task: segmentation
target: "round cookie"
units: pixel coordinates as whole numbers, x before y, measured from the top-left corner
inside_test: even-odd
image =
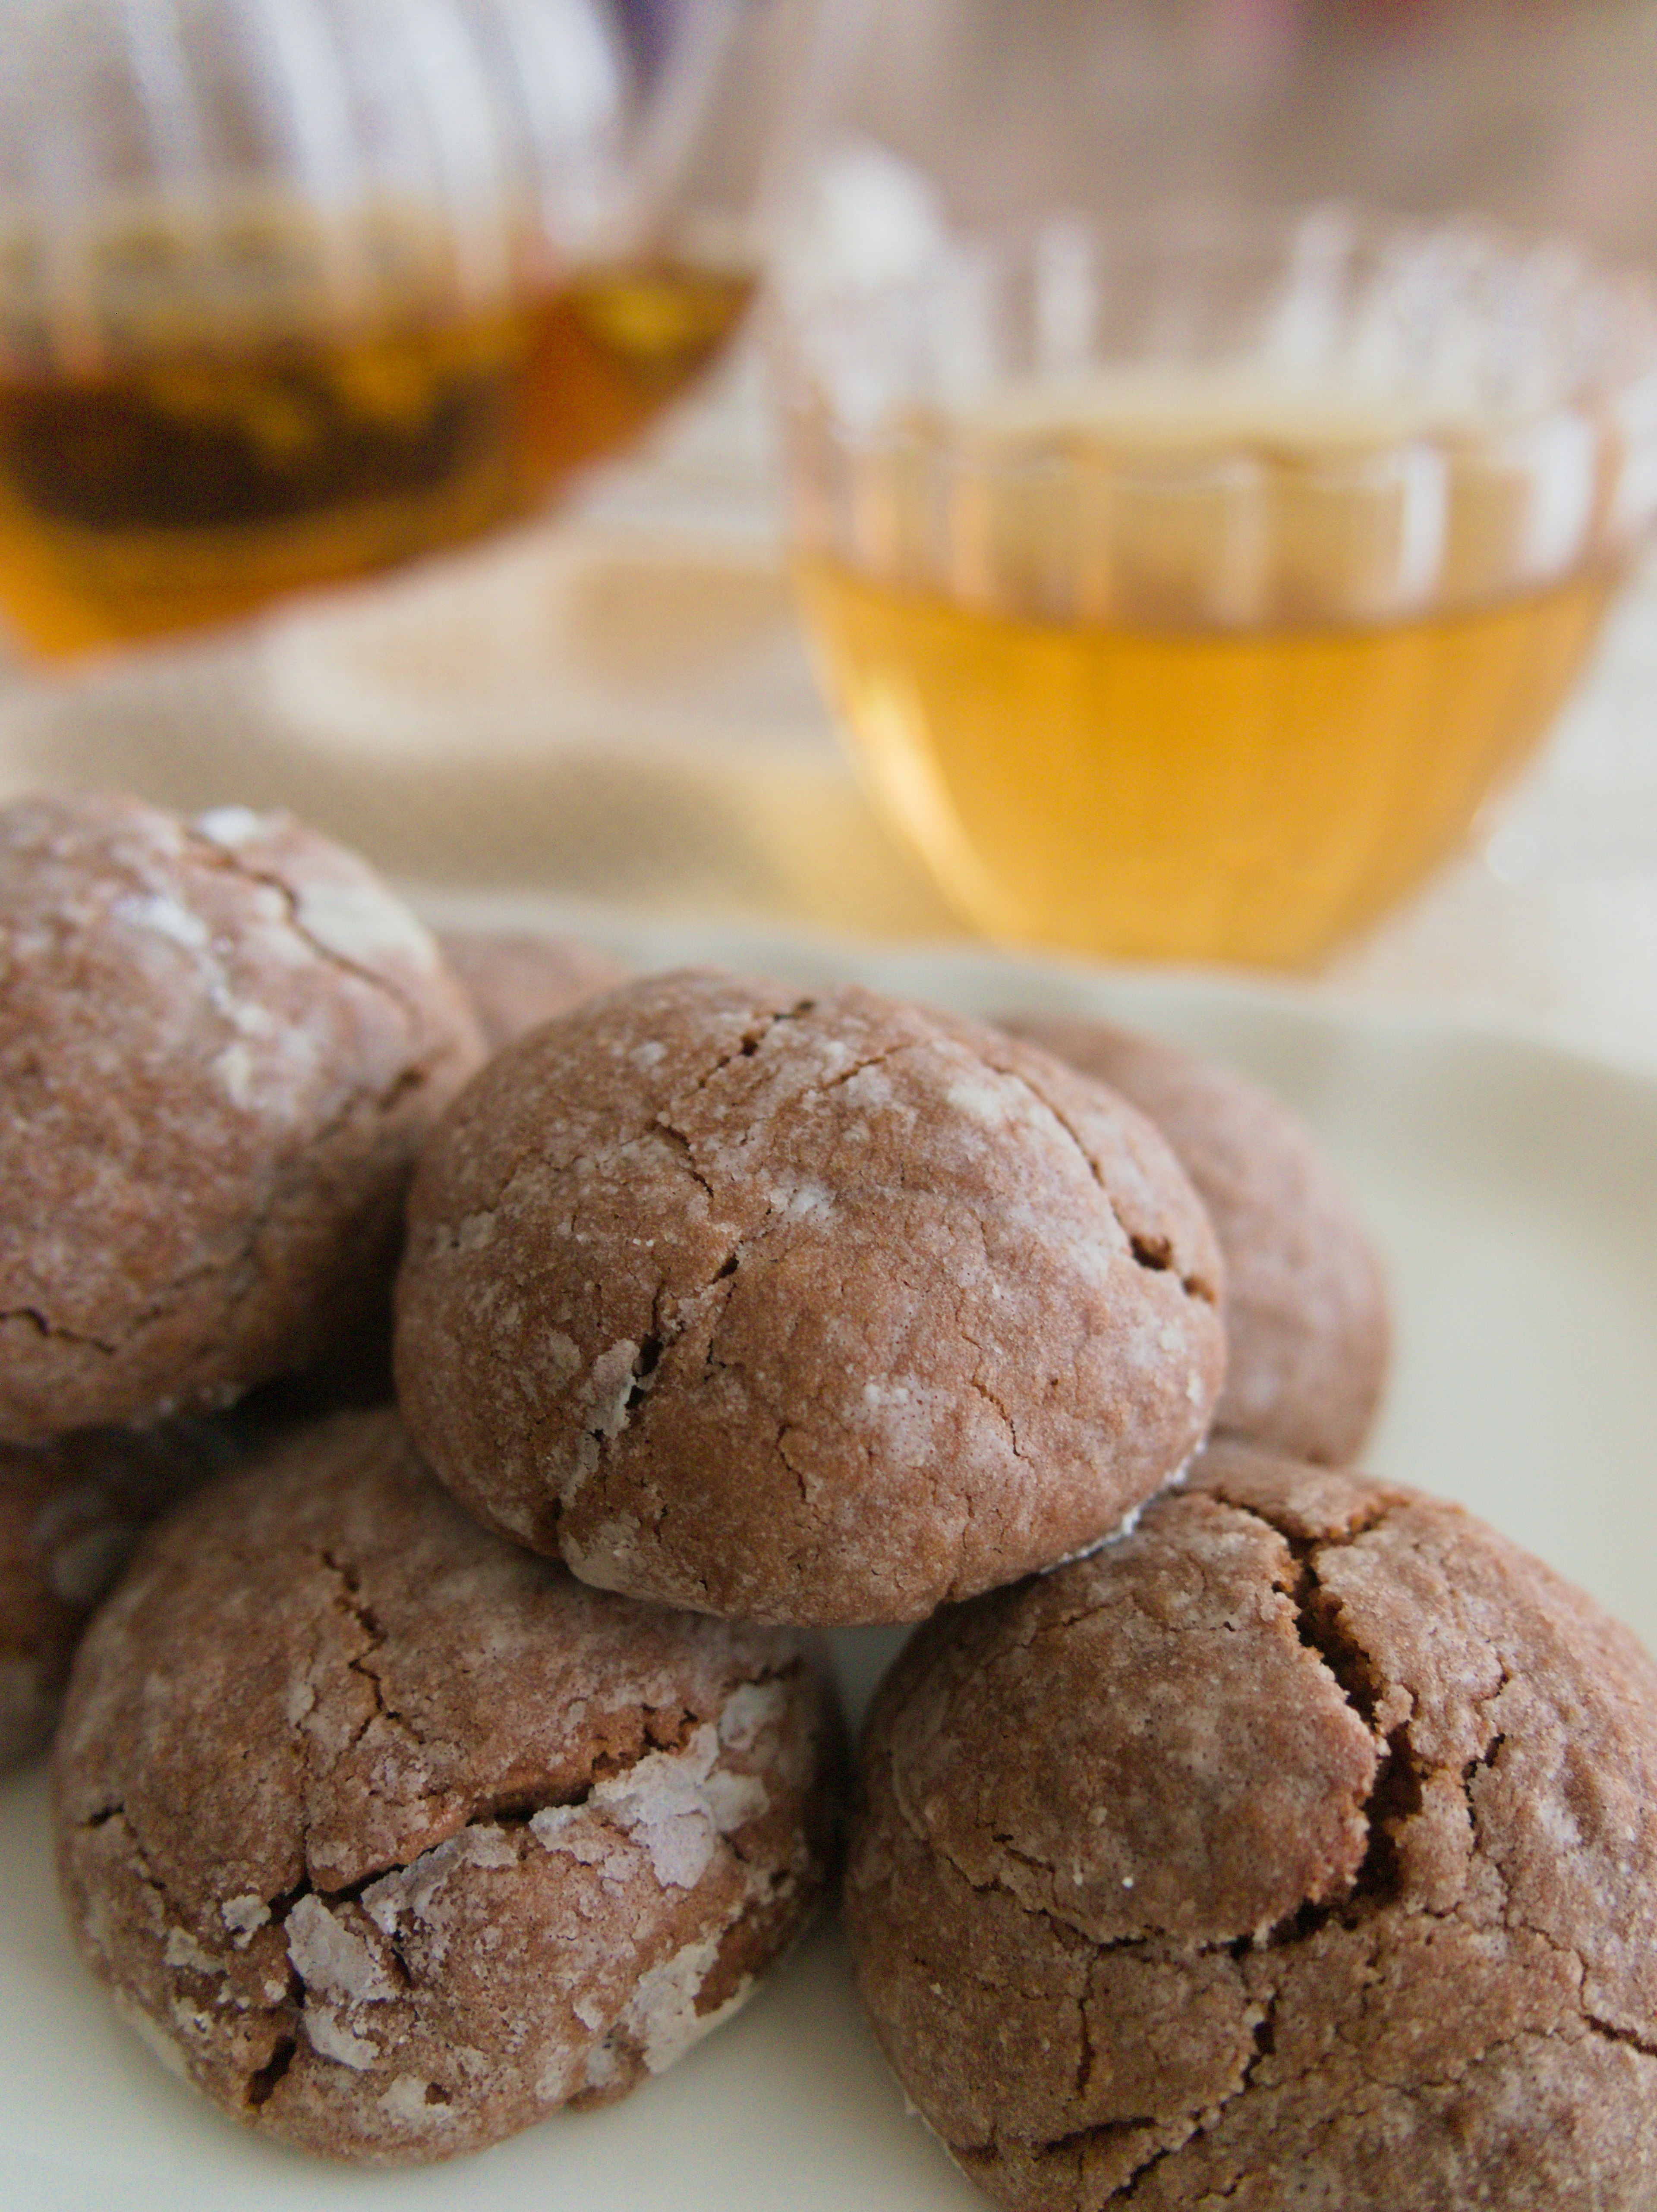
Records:
[[[1215,1426],[1293,1456],[1332,1466],[1348,1463],[1359,1451],[1379,1404],[1387,1367],[1390,1335],[1385,1285],[1377,1258],[1350,1201],[1302,1123],[1265,1091],[1232,1071],[1161,1041],[1092,1022],[1016,1017],[1004,1025],[1125,1096],[1161,1129],[1206,1206],[1225,1258],[1228,1364]]]
[[[483,1531],[429,1478],[392,1412],[337,1416],[186,1505],[150,1538],[81,1645],[54,1760],[59,1863],[71,1924],[88,1960],[155,2052],[238,2120],[315,2152],[368,2161],[428,2160],[490,2143],[564,2104],[608,2101],[665,2066],[734,2008],[808,1917],[825,1881],[838,1735],[828,1697],[795,1638],[642,1607],[583,1587],[561,1568]]]
[[[0,809],[0,1440],[33,1444],[84,1425],[149,1423],[169,1413],[219,1407],[267,1376],[310,1364],[386,1295],[413,1155],[433,1115],[482,1057],[470,1010],[427,932],[356,858],[284,817],[223,807],[190,823],[127,799],[46,798]]]
[[[440,933],[438,942],[450,966],[467,990],[489,1052],[496,1052],[517,1036],[624,981],[628,971],[606,956],[576,939],[515,932],[454,931]]]
[[[210,1422],[168,1423],[151,1431],[88,1431],[37,1449],[0,1446],[0,1771],[40,1747],[52,1735],[75,1646],[89,1616],[123,1568],[143,1528],[237,1454],[234,1437]]]
[[[828,1625],[918,1619],[943,1600],[1002,1582],[1096,1542],[1177,1471],[1206,1431],[1223,1369],[1219,1259],[1205,1216],[1161,1138],[1136,1111],[1030,1048],[977,1026],[848,988],[810,994],[714,972],[643,979],[533,1034],[495,1060],[454,1106],[421,1160],[399,1291],[395,1358],[400,1401],[421,1449],[471,1510],[603,1587],[727,1616]]]
[[[966,2172],[1016,2212],[1330,2205],[1362,2212],[1423,2206],[1643,2212],[1657,2191],[1657,1668],[1593,1602],[1460,1510],[1411,1492],[1220,1443],[1118,1544],[1079,1564],[940,1616],[913,1638],[877,1697],[865,1735],[846,1906],[860,1990],[897,2075]]]

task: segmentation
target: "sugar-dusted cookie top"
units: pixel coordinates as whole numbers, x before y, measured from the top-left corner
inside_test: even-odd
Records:
[[[1085,1073],[1106,1080],[1156,1122],[1206,1205],[1226,1261],[1228,1363],[1215,1427],[1275,1449],[1324,1464],[1342,1465],[1355,1457],[1374,1419],[1386,1376],[1390,1335],[1384,1279],[1374,1249],[1351,1202],[1304,1124],[1267,1092],[1235,1072],[1160,1040],[1088,1021],[1016,1017],[1007,1025]]]
[[[550,1025],[503,1054],[457,1101],[422,1159],[399,1295],[396,1371],[407,1420],[439,1474],[474,1511],[600,1585],[730,1616],[821,1623],[905,1620],[1093,1544],[1172,1476],[1205,1432],[1222,1372],[1219,1258],[1206,1218],[1167,1146],[1142,1115],[1033,1048],[985,1029],[850,988],[806,993],[716,972],[646,978]]]
[[[603,2102],[660,2070],[729,2012],[809,1916],[825,1880],[839,1741],[829,1696],[795,1637],[641,1606],[577,1583],[564,1569],[484,1531],[429,1477],[392,1412],[334,1416],[184,1507],[148,1540],[79,1650],[54,1765],[59,1860],[71,1924],[88,1961],[159,2057],[244,2124],[320,2153],[374,2161],[425,2160],[486,2145],[568,2102]]]
[[[520,931],[444,930],[438,940],[447,960],[468,992],[488,1048],[491,1053],[536,1025],[624,981],[627,971],[618,963],[576,938]]]
[[[1082,1562],[941,1614],[915,1637],[878,1694],[866,1732],[846,1904],[860,1990],[899,2078],[968,2173],[1020,2212],[1327,2204],[1361,2212],[1444,2206],[1639,2212],[1657,2193],[1657,1668],[1592,1601],[1460,1510],[1410,1492],[1216,1443],[1125,1539]]]
[[[222,1404],[268,1375],[305,1365],[355,1322],[384,1287],[412,1156],[432,1116],[481,1057],[471,1012],[427,931],[356,858],[287,818],[225,807],[190,822],[120,797],[58,797],[0,809],[0,1439],[27,1443],[93,1423],[149,1421],[168,1412]]]

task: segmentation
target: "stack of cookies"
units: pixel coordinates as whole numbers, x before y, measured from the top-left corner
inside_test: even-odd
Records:
[[[217,1418],[266,1380],[314,1366],[381,1333],[409,1171],[437,1114],[483,1057],[470,1006],[418,925],[356,859],[295,825],[227,807],[189,824],[131,801],[97,798],[21,804],[0,811],[0,1759],[21,1755],[49,1728],[75,1637],[142,1522],[239,1451],[246,1431]]]
[[[1362,1228],[1301,1128],[1252,1086],[1161,1045],[1087,1025],[978,1024],[850,988],[804,993],[712,971],[618,982],[582,964],[545,972],[533,946],[453,948],[496,1053],[481,1068],[473,1015],[432,942],[355,863],[295,829],[230,812],[188,826],[121,803],[17,809],[0,851],[9,1155],[34,1175],[6,1196],[6,1415],[20,1452],[70,1454],[89,1422],[143,1449],[262,1382],[261,1444],[155,1528],[82,1642],[56,1753],[59,1852],[70,1917],[87,1958],[158,2054],[242,2121],[321,2152],[378,2161],[442,2157],[634,2086],[728,2014],[804,1924],[832,1873],[838,1735],[812,1630],[923,1621],[878,1695],[863,1739],[845,1887],[860,1990],[893,2069],[964,2170],[1008,2207],[1646,2203],[1657,2179],[1657,1674],[1623,1631],[1457,1510],[1344,1473],[1378,1403],[1387,1353],[1384,1293]],[[368,1343],[405,1218],[393,1328],[396,1404],[281,1428],[269,1384]],[[67,1397],[74,1364],[143,1376],[142,1391]]]

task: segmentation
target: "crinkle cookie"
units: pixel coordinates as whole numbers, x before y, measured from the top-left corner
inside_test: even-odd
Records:
[[[52,1734],[76,1641],[96,1604],[120,1573],[144,1525],[236,1455],[233,1437],[210,1422],[168,1423],[152,1431],[88,1431],[36,1449],[0,1446],[0,1771],[40,1747]]]
[[[1358,1453],[1380,1401],[1387,1365],[1390,1333],[1384,1281],[1376,1256],[1350,1201],[1303,1123],[1269,1094],[1236,1073],[1163,1042],[1093,1022],[1015,1017],[1005,1024],[1085,1073],[1105,1080],[1148,1115],[1166,1136],[1207,1207],[1225,1258],[1228,1367],[1215,1426],[1264,1446],[1322,1464],[1343,1465]]]
[[[421,1161],[399,1291],[395,1364],[405,1417],[435,1468],[470,1509],[602,1587],[728,1616],[821,1624],[902,1620],[1093,1544],[1175,1474],[1206,1431],[1223,1370],[1220,1261],[1205,1215],[1164,1142],[1139,1114],[1029,1047],[972,1024],[848,988],[807,994],[721,973],[685,972],[631,984],[509,1048],[457,1101]]]
[[[482,1057],[470,1010],[426,931],[357,859],[283,817],[223,807],[190,823],[125,798],[61,796],[0,809],[0,1440],[32,1444],[87,1425],[149,1423],[168,1413],[217,1407],[269,1375],[308,1365],[386,1294],[413,1153],[436,1112]]]
[[[1228,2208],[1642,2212],[1657,2200],[1657,1671],[1633,1638],[1583,1595],[1460,1510],[1410,1492],[1220,1444],[1121,1541],[1086,1561],[940,1616],[914,1638],[878,1696],[866,1734],[846,1905],[861,1992],[899,2078],[966,2172],[1016,2212]]]
[[[54,1760],[59,1863],[72,1928],[89,1963],[157,2056],[246,2124],[322,2154],[369,2161],[426,2160],[487,2145],[564,2105],[608,2101],[662,2069],[736,2007],[807,1919],[825,1884],[838,1737],[832,1709],[796,1638],[649,1608],[582,1587],[562,1568],[483,1531],[430,1480],[392,1413],[338,1415],[192,1501],[151,1535],[81,1645]]]
[[[468,992],[488,1048],[492,1053],[532,1028],[625,981],[627,970],[605,955],[576,939],[527,933],[459,930],[441,933],[438,941],[450,965]]]

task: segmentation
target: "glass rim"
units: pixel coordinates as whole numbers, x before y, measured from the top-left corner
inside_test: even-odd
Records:
[[[1435,281],[1441,301],[1458,289],[1464,306],[1477,282],[1506,286],[1508,312],[1520,310],[1519,337],[1546,356],[1575,337],[1578,359],[1563,361],[1545,405],[1527,410],[1532,420],[1571,404],[1616,402],[1646,390],[1657,415],[1657,278],[1640,266],[1614,262],[1575,238],[1523,229],[1472,211],[1433,219],[1336,200],[1283,207],[1192,201],[1109,215],[1057,207],[994,222],[945,228],[901,265],[812,281],[798,258],[780,267],[768,291],[761,322],[767,353],[785,405],[807,390],[831,399],[822,364],[847,362],[873,321],[902,322],[911,341],[972,290],[1027,279],[1073,291],[1090,276],[1129,267],[1163,277],[1193,276],[1203,269],[1328,284],[1340,274],[1396,276],[1410,264],[1417,278],[1416,311]],[[1241,347],[1203,355],[1169,343],[1148,353],[1075,346],[1072,359],[1045,374],[1136,361],[1157,364],[1247,358]]]
[[[1341,198],[1292,204],[1240,203],[1190,197],[1150,208],[1106,212],[1060,204],[993,220],[938,227],[923,266],[914,262],[885,274],[860,275],[813,289],[813,299],[844,300],[918,292],[967,257],[1027,255],[1057,245],[1122,243],[1167,250],[1316,248],[1321,253],[1443,240],[1501,250],[1509,262],[1520,263],[1543,255],[1600,280],[1630,281],[1657,297],[1651,274],[1636,265],[1617,263],[1573,234],[1526,228],[1470,208],[1435,218]],[[777,295],[786,304],[789,289],[784,284]]]

